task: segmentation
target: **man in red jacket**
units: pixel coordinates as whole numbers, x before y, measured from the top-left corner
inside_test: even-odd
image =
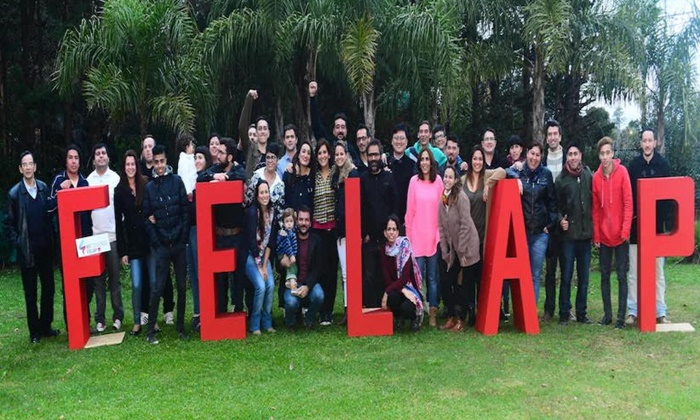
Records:
[[[610,137],[604,137],[596,144],[601,164],[593,176],[592,197],[592,209],[594,232],[593,238],[595,246],[600,248],[599,261],[601,277],[601,288],[604,310],[604,315],[599,324],[604,325],[612,324],[612,308],[610,292],[610,280],[612,260],[614,254],[618,285],[618,312],[615,328],[622,329],[625,325],[624,320],[627,301],[627,284],[626,279],[629,268],[629,242],[632,218],[632,196],[630,179],[626,168],[620,164],[620,159],[614,159],[613,142]]]

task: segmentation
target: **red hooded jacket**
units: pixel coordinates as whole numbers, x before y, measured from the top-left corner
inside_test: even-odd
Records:
[[[594,243],[612,247],[618,246],[630,238],[633,207],[630,179],[626,168],[622,166],[619,159],[613,159],[613,172],[607,177],[603,175],[602,163],[593,176],[592,185],[593,194],[592,201],[592,210],[594,231],[593,236]]]

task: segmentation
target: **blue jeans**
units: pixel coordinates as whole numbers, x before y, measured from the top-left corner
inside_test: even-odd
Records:
[[[143,287],[143,283],[146,258],[140,258],[138,259],[129,259],[132,288],[132,304],[135,326],[140,324],[141,303]]]
[[[542,268],[548,245],[549,239],[549,234],[542,232],[534,235],[527,235],[527,240],[529,252],[531,268],[531,272],[533,280],[536,303],[538,302],[540,283],[540,279]]]
[[[324,292],[320,284],[316,283],[304,299],[291,294],[291,290],[285,288],[284,292],[285,312],[285,323],[287,327],[293,327],[296,323],[296,318],[301,306],[308,306],[304,321],[307,326],[312,325],[316,315],[319,311],[324,301]]]
[[[198,258],[197,251],[198,253],[197,240],[197,228],[196,225],[190,227],[190,231],[189,240],[187,246],[187,267],[192,289],[193,303],[193,315],[199,315],[200,311],[198,276]]]
[[[263,329],[267,330],[272,328],[272,322],[271,315],[274,285],[274,277],[271,263],[268,261],[265,267],[267,274],[267,280],[264,280],[253,257],[249,254],[246,261],[245,271],[248,278],[253,285],[254,291],[252,310],[249,316],[250,331],[256,331],[261,329],[261,323]]]
[[[576,261],[576,272],[578,281],[578,285],[576,297],[576,316],[579,321],[587,315],[587,294],[589,283],[589,275],[591,260],[591,239],[584,240],[564,240],[560,242],[561,267],[563,273],[560,286],[559,305],[559,315],[561,319],[568,319],[571,306],[571,301],[570,297],[572,280],[574,268],[574,261]]]
[[[427,292],[429,307],[437,307],[439,303],[438,286],[439,288],[438,279],[438,268],[439,256],[437,250],[432,256],[426,257],[417,257],[416,260],[424,281],[427,285]]]

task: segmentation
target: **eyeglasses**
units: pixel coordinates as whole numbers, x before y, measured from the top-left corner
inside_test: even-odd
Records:
[[[21,162],[21,167],[24,168],[29,168],[34,166],[36,164],[33,162],[23,162],[22,164]]]
[[[445,136],[445,134],[438,134],[434,136],[435,139],[442,138],[446,137]]]
[[[278,159],[276,155],[268,155],[264,158],[267,160],[276,160]]]

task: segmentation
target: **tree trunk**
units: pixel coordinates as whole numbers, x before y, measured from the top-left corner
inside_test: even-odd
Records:
[[[537,48],[535,48],[535,54],[534,67],[532,77],[532,88],[533,93],[532,102],[532,139],[543,144],[544,142],[544,136],[543,132],[544,124],[544,62],[542,52]]]
[[[282,104],[282,100],[281,95],[277,94],[275,101],[275,116],[274,114],[275,122],[275,132],[279,140],[283,138],[283,134],[282,130],[284,126],[284,118]]]
[[[0,135],[2,138],[2,148],[3,156],[10,156],[10,144],[7,123],[6,89],[7,71],[7,61],[5,53],[4,55],[2,49],[0,49],[0,125],[2,128]]]
[[[527,56],[531,55],[531,51],[526,51],[523,56],[522,84],[523,90],[523,97],[522,105],[524,136],[525,142],[528,143],[533,139],[532,134],[532,85],[531,83],[532,73],[531,69],[533,64],[532,59]]]
[[[660,154],[665,155],[665,115],[663,107],[663,102],[661,102],[658,107],[657,112],[656,119],[657,117],[656,126],[656,131],[657,149]]]
[[[362,104],[363,108],[363,113],[365,124],[368,128],[371,134],[376,137],[375,126],[375,116],[376,112],[375,108],[374,87],[368,92],[362,94],[361,99]]]

